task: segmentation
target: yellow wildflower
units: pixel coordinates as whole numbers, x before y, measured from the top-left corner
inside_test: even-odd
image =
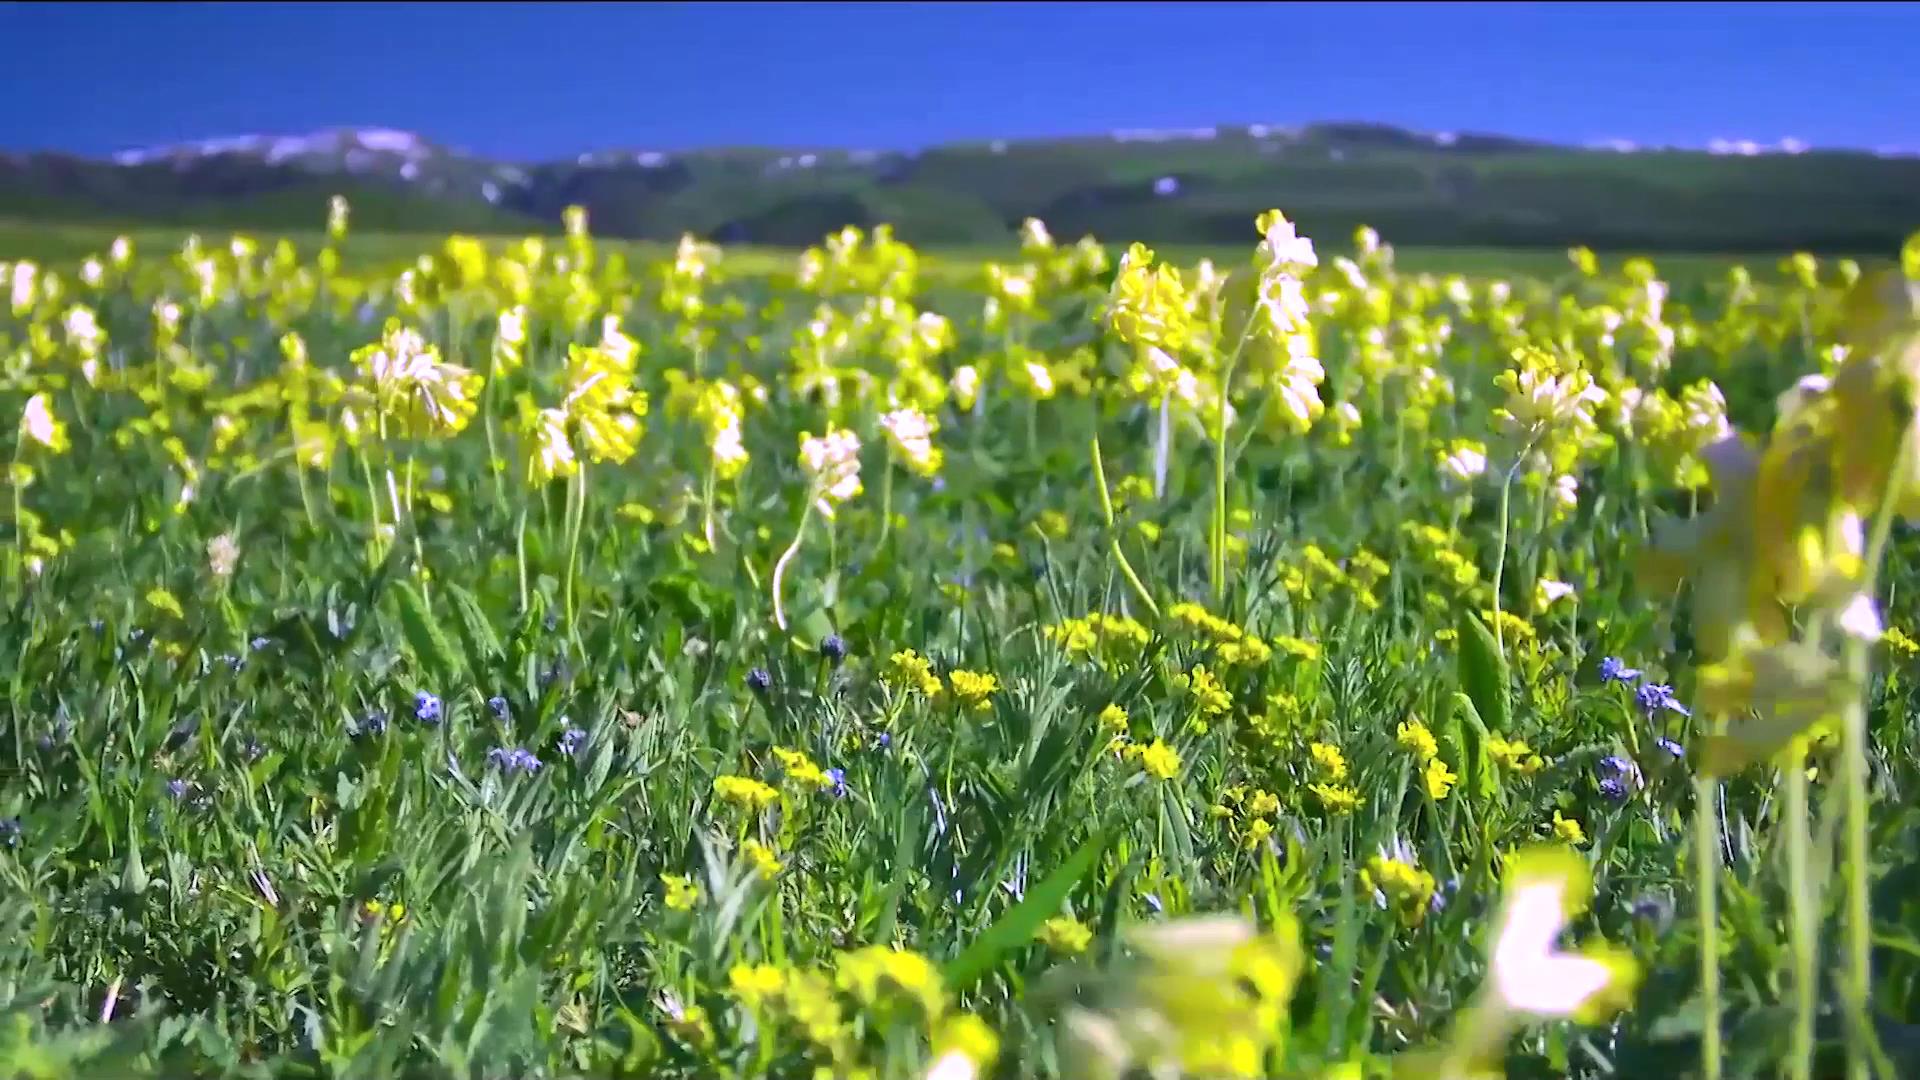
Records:
[[[1132,746],[1127,749],[1127,753],[1136,759],[1143,771],[1159,780],[1169,780],[1178,775],[1182,765],[1182,760],[1179,753],[1160,739],[1156,739],[1146,746]]]
[[[1194,699],[1196,709],[1204,715],[1213,716],[1223,715],[1232,709],[1234,699],[1217,678],[1202,665],[1196,665],[1189,674],[1175,676],[1173,681],[1184,689]]]
[[[1377,891],[1387,907],[1396,912],[1403,923],[1410,927],[1419,925],[1427,915],[1436,884],[1432,876],[1414,864],[1410,855],[1403,853],[1397,856],[1384,854],[1371,857],[1358,876],[1363,889]]]
[[[1436,757],[1427,763],[1423,776],[1426,788],[1430,796],[1436,800],[1445,800],[1458,778],[1444,763]]]
[[[1545,761],[1522,740],[1507,740],[1498,736],[1489,736],[1486,745],[1487,752],[1499,766],[1527,776],[1544,768]]]
[[[1313,783],[1308,788],[1328,812],[1335,815],[1343,815],[1351,813],[1361,805],[1364,801],[1355,789],[1347,785],[1337,783],[1333,784]]]
[[[689,911],[695,905],[700,895],[698,886],[685,876],[672,874],[663,874],[662,879],[665,890],[664,902],[668,909],[676,911]]]
[[[778,801],[779,795],[776,789],[751,778],[734,775],[725,775],[715,778],[713,789],[714,795],[723,801],[733,803],[750,810],[762,810]]]
[[[1315,742],[1310,745],[1309,750],[1312,760],[1324,773],[1328,779],[1336,781],[1342,780],[1346,777],[1348,770],[1347,762],[1338,747],[1322,742]]]
[[[731,991],[748,1009],[758,1011],[777,999],[785,987],[786,979],[782,970],[777,966],[769,964],[757,964],[737,963],[730,969],[729,982]]]
[[[918,692],[929,698],[937,697],[942,691],[942,684],[938,676],[933,674],[929,662],[912,649],[897,651],[890,657],[888,669],[882,676],[883,681],[896,688],[909,692]]]
[[[1881,640],[1889,647],[1890,651],[1909,657],[1920,655],[1920,644],[1897,627],[1889,627],[1884,632]]]
[[[990,709],[990,696],[1001,688],[997,677],[990,673],[978,673],[966,670],[955,670],[948,675],[948,683],[954,695],[962,705],[981,712]]]
[[[1401,722],[1397,730],[1397,740],[1400,746],[1410,751],[1422,762],[1429,762],[1437,757],[1439,749],[1435,738],[1427,727],[1418,719]]]
[[[760,877],[765,880],[770,880],[779,874],[783,867],[772,848],[756,840],[747,840],[742,846],[742,854]]]
[[[1048,920],[1040,927],[1038,938],[1048,949],[1063,955],[1075,955],[1085,951],[1091,941],[1092,931],[1078,920],[1070,916],[1060,916]]]
[[[1565,818],[1557,808],[1553,814],[1552,826],[1557,839],[1574,846],[1582,846],[1588,841],[1582,825],[1577,819]]]
[[[784,748],[774,748],[773,753],[780,761],[787,779],[798,786],[825,790],[834,786],[833,780],[803,752]]]

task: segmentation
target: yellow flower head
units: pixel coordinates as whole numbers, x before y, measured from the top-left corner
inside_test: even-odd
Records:
[[[990,673],[977,673],[965,670],[955,670],[948,675],[948,684],[955,697],[963,706],[983,711],[990,708],[990,696],[1001,688],[997,677]]]
[[[763,810],[778,801],[779,795],[777,790],[757,780],[735,775],[724,775],[714,779],[713,790],[715,796],[725,802],[731,803],[751,811]]]
[[[936,698],[944,691],[940,678],[932,672],[930,662],[911,649],[897,651],[890,657],[888,666],[881,679],[894,688],[908,692],[917,692],[928,698]]]
[[[403,435],[455,434],[462,430],[477,410],[477,398],[483,377],[465,368],[442,361],[439,352],[417,332],[392,320],[385,328],[381,341],[356,350],[351,357],[372,397],[375,415]]]
[[[1039,940],[1050,950],[1061,955],[1076,955],[1085,951],[1092,939],[1092,931],[1078,920],[1070,916],[1061,916],[1050,919],[1043,923],[1038,933]]]
[[[1437,757],[1439,749],[1435,738],[1430,731],[1421,721],[1415,719],[1400,723],[1397,730],[1397,740],[1400,745],[1411,752],[1422,762],[1429,762]]]
[[[673,874],[663,874],[662,879],[665,890],[664,902],[668,909],[676,911],[690,911],[698,900],[700,893],[698,886],[687,877]]]
[[[1176,750],[1160,739],[1155,739],[1153,743],[1143,746],[1128,746],[1127,751],[1128,755],[1135,758],[1143,771],[1156,779],[1164,781],[1172,779],[1178,775],[1182,765],[1182,759]]]
[[[1309,752],[1314,763],[1328,779],[1336,781],[1342,780],[1347,776],[1348,768],[1346,760],[1338,747],[1322,742],[1314,742],[1309,747]]]

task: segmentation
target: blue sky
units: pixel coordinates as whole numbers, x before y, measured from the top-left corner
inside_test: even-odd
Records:
[[[1920,150],[1920,4],[796,4],[757,5],[380,4],[126,5],[0,4],[0,149],[62,149],[91,154],[214,135],[301,133],[330,126],[380,126],[414,130],[437,141],[503,159],[542,160],[598,148],[673,149],[730,144],[910,148],[960,138],[1004,138],[1220,123],[1373,120],[1432,130],[1473,130],[1577,142],[1611,138],[1698,146],[1715,137]]]

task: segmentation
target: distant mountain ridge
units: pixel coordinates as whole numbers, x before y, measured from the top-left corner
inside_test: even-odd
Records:
[[[616,149],[548,162],[505,162],[466,153],[414,133],[384,128],[336,128],[307,134],[224,137],[128,151],[103,159],[56,153],[0,154],[0,216],[50,222],[201,225],[272,229],[315,228],[332,193],[350,198],[358,228],[388,231],[526,232],[552,230],[567,205],[587,206],[596,233],[668,241],[687,231],[725,242],[802,245],[841,225],[891,222],[906,240],[929,245],[1000,243],[1027,215],[1043,218],[1058,235],[1155,242],[1218,243],[1246,239],[1254,213],[1279,205],[1313,233],[1335,236],[1367,223],[1399,243],[1599,247],[1712,251],[1889,251],[1920,224],[1920,157],[1719,139],[1706,150],[1636,147],[1621,142],[1582,148],[1483,133],[1417,132],[1378,123],[1119,130],[1097,135],[944,144],[917,151],[826,148]]]

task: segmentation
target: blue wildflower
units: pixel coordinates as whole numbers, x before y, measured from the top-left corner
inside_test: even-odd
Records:
[[[832,783],[831,791],[835,798],[844,798],[848,792],[844,770],[840,768],[831,768],[826,771],[826,775]]]
[[[1611,777],[1601,779],[1598,786],[1601,795],[1610,802],[1623,802],[1628,798],[1629,792],[1627,787],[1622,780]]]
[[[1599,761],[1598,768],[1603,777],[1624,781],[1637,781],[1639,777],[1639,769],[1631,759],[1621,755],[1611,755]]]
[[[540,760],[531,752],[521,748],[497,747],[489,751],[488,758],[489,764],[507,774],[537,772],[542,766]]]
[[[1675,699],[1672,688],[1668,685],[1647,683],[1636,688],[1634,695],[1637,704],[1645,714],[1651,717],[1663,710],[1673,711],[1685,716],[1690,716],[1690,712]]]
[[[415,714],[416,718],[429,724],[436,724],[440,721],[442,714],[442,704],[440,699],[431,693],[424,691],[418,691],[415,696]]]
[[[504,723],[510,722],[510,709],[508,701],[502,696],[495,695],[488,700],[487,704],[497,721]]]
[[[1619,658],[1609,656],[1602,660],[1599,669],[1599,676],[1603,683],[1618,682],[1628,682],[1640,676],[1641,670],[1627,667]]]
[[[820,652],[823,658],[837,666],[846,657],[847,647],[844,639],[837,634],[829,634],[820,642]]]
[[[558,741],[558,748],[560,753],[568,757],[574,757],[585,742],[587,737],[587,732],[580,728],[568,726],[563,732]]]
[[[359,723],[352,733],[357,738],[379,735],[386,731],[388,724],[387,714],[381,710],[372,710]]]
[[[189,785],[187,781],[178,777],[169,781],[166,786],[169,796],[177,801],[185,798],[189,791]]]
[[[270,638],[263,636],[255,636],[249,643],[251,648],[255,651],[265,650],[273,644]]]
[[[1656,746],[1675,760],[1684,759],[1685,751],[1681,745],[1671,739],[1663,738],[1656,738]]]
[[[756,693],[765,693],[771,688],[772,680],[770,673],[763,668],[756,668],[750,670],[746,677],[747,686]]]
[[[22,833],[22,827],[20,819],[16,817],[0,818],[0,846],[12,847],[17,845]]]

